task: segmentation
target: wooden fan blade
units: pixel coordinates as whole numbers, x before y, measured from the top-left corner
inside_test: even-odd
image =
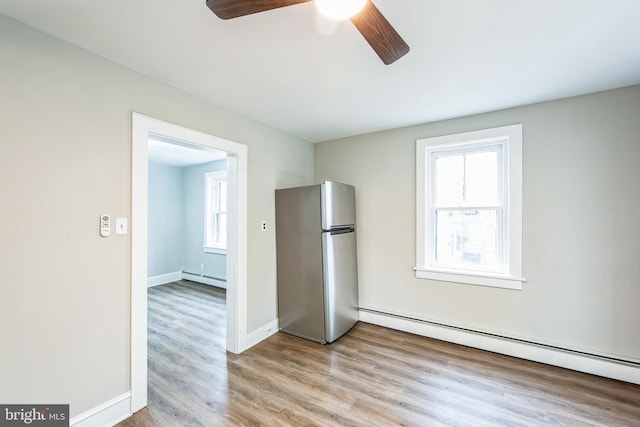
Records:
[[[312,0],[207,0],[206,3],[209,8],[221,19],[229,19],[265,11],[306,2],[311,1]]]
[[[406,43],[377,8],[373,3],[369,0],[360,13],[351,18],[352,22],[385,64],[391,64],[403,56],[409,51],[409,47]]]

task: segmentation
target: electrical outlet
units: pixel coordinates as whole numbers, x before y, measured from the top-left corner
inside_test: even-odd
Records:
[[[262,221],[261,224],[261,231],[263,231],[263,232],[267,230],[267,223],[266,221]]]

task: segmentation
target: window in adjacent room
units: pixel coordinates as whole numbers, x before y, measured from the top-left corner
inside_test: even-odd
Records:
[[[218,171],[216,172],[210,172],[205,174],[205,242],[204,244],[206,252],[224,252],[226,248],[227,210],[227,188],[226,171]]]
[[[417,256],[416,277],[421,278],[515,289],[522,289],[522,256],[521,252],[522,216],[521,207],[522,193],[522,125],[512,125],[503,127],[417,140]]]

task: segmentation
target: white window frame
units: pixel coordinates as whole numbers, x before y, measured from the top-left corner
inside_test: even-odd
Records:
[[[443,136],[420,139],[416,141],[416,182],[417,232],[416,265],[415,269],[417,278],[511,289],[521,289],[525,280],[522,276],[522,124],[506,126]],[[498,225],[502,239],[499,243],[503,264],[498,271],[478,271],[470,269],[443,268],[435,265],[435,222],[433,168],[436,154],[445,151],[456,151],[469,152],[502,145],[501,156],[503,176],[498,185],[501,215]]]
[[[216,225],[211,220],[211,218],[217,211],[209,209],[209,205],[210,189],[209,184],[212,180],[214,184],[214,188],[218,188],[215,183],[228,180],[226,170],[221,171],[207,172],[204,176],[204,240],[203,249],[205,253],[226,254],[226,245],[209,244],[207,236],[208,236],[209,228],[212,227],[216,228]],[[217,194],[213,197],[218,198]]]

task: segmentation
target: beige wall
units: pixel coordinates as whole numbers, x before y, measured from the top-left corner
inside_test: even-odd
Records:
[[[48,36],[0,15],[0,194],[2,198],[0,255],[3,283],[0,287],[0,325],[2,332],[0,358],[0,403],[70,403],[72,417],[129,390],[130,298],[130,235],[98,238],[98,217],[102,213],[131,218],[131,112],[136,112],[232,140],[249,146],[248,207],[248,332],[276,318],[275,232],[272,226],[267,233],[259,232],[260,219],[274,224],[274,189],[280,187],[312,183],[313,145],[214,106]]]
[[[331,141],[315,145],[315,179],[331,179],[354,184],[357,191],[360,306],[371,309],[568,348],[640,361],[640,308],[640,221],[640,85],[602,93]],[[412,270],[415,264],[415,139],[507,125],[523,123],[523,242],[523,271],[527,280],[522,291],[517,291],[416,279]]]

